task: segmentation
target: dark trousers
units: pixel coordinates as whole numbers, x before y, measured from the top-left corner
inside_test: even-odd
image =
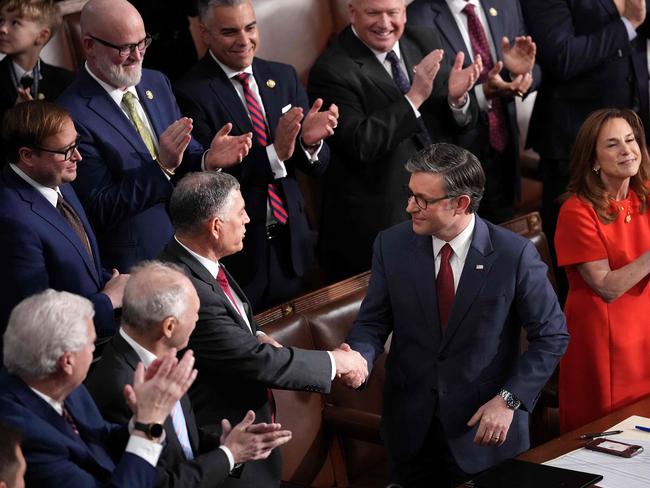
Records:
[[[568,290],[568,284],[564,270],[557,267],[557,257],[554,244],[554,237],[559,213],[562,202],[562,195],[566,192],[566,188],[569,180],[569,161],[562,159],[546,159],[542,158],[539,165],[543,186],[542,209],[541,213],[543,229],[547,237],[553,261],[554,271],[558,288],[558,297],[561,304],[564,304]]]
[[[496,224],[509,220],[514,217],[514,207],[515,197],[519,194],[517,170],[516,166],[517,156],[513,143],[508,144],[503,153],[499,153],[489,146],[489,141],[485,149],[481,153],[479,158],[486,176],[486,182],[483,197],[480,204],[478,212],[481,217]]]
[[[391,482],[395,483],[404,488],[454,488],[469,480],[473,476],[462,471],[456,462],[451,452],[440,420],[434,415],[429,431],[422,447],[413,458],[405,461],[390,459],[389,465]]]
[[[265,264],[267,280],[260,280],[255,277],[249,282],[240,282],[252,306],[254,313],[258,313],[297,297],[303,293],[302,278],[295,275],[291,261],[289,228],[282,225],[279,234],[272,239],[267,239],[266,243],[268,247],[268,260]]]

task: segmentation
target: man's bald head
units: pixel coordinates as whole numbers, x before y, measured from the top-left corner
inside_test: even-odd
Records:
[[[141,76],[142,60],[146,49],[145,44],[146,33],[143,19],[135,7],[125,0],[90,0],[83,8],[81,14],[81,27],[83,39],[83,45],[90,70],[100,79],[116,88],[126,89],[139,83]],[[120,47],[126,54],[120,54]]]

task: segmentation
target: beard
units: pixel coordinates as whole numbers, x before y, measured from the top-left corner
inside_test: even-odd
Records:
[[[105,58],[97,57],[96,62],[97,68],[108,83],[118,88],[135,86],[140,82],[142,73],[142,58],[137,63],[137,68],[127,70],[121,65],[115,65]]]

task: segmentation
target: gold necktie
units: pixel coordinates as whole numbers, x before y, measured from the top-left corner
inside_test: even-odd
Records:
[[[149,152],[154,160],[157,160],[158,154],[151,132],[138,114],[136,107],[136,101],[134,95],[128,91],[123,94],[122,102],[126,107],[130,117]]]

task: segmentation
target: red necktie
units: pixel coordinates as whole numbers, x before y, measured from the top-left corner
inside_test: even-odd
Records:
[[[243,315],[235,301],[226,275],[223,266],[220,265],[216,280],[219,284],[224,292],[228,297],[231,301],[235,309],[239,315],[243,317]],[[274,399],[271,388],[267,388],[267,394],[270,406],[272,422],[275,422],[276,416],[276,407]]]
[[[483,69],[477,82],[482,83],[486,81],[489,72],[494,66],[494,62],[491,55],[486,34],[475,10],[474,5],[468,3],[463,9],[463,13],[467,14],[468,24],[468,28],[471,46],[474,56],[480,55],[483,61]],[[494,148],[497,152],[503,152],[508,143],[509,136],[507,129],[505,112],[500,98],[496,97],[491,99],[491,108],[488,112],[488,121],[490,146]]]
[[[220,264],[216,280],[224,292],[230,300],[233,306],[239,315],[243,317],[242,311],[239,308],[235,300],[233,295],[226,275],[223,267]]]
[[[263,147],[268,146],[268,131],[262,109],[255,95],[250,86],[250,75],[247,73],[241,73],[235,76],[235,79],[241,83],[243,88],[245,103],[249,113],[253,128],[253,132],[258,143]],[[267,185],[267,192],[270,203],[273,216],[280,224],[286,224],[288,219],[288,215],[277,185],[272,182]]]
[[[75,434],[79,435],[79,432],[77,427],[72,417],[67,409],[63,405],[62,410],[62,415],[63,417],[72,429],[73,430]]]
[[[450,245],[447,243],[440,249],[440,265],[436,280],[436,286],[439,314],[439,319],[441,330],[444,334],[448,321],[453,305],[455,295],[454,284],[454,278],[452,269],[449,260],[453,252]]]

